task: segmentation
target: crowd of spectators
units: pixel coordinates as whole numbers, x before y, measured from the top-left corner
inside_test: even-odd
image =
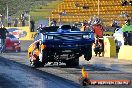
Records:
[[[14,17],[11,15],[6,16],[2,14],[0,14],[0,24],[5,25],[6,25],[7,22],[7,26],[10,27],[12,26],[17,27],[19,23],[21,26],[25,26],[26,25],[26,21],[30,20],[28,19],[29,17],[29,15],[27,11],[26,11],[24,12],[23,12],[19,18],[15,17]],[[6,20],[7,20],[7,21],[6,22]]]

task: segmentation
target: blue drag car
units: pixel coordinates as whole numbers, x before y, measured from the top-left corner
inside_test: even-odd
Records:
[[[76,27],[72,27],[69,25],[64,25],[60,27],[58,26],[46,27],[39,29],[39,33],[35,36],[35,43],[36,47],[39,52],[38,56],[36,56],[36,59],[34,59],[30,60],[31,64],[31,65],[36,66],[41,63],[43,65],[44,65],[48,62],[61,62],[66,63],[66,66],[78,66],[79,64],[79,57],[83,55],[84,55],[84,58],[89,61],[91,59],[92,55],[92,44],[93,44],[95,40],[94,37],[94,33],[90,30],[82,32]],[[31,55],[33,50],[29,49],[31,50],[28,51],[29,57],[33,55]],[[41,47],[41,45],[44,45],[44,48]]]

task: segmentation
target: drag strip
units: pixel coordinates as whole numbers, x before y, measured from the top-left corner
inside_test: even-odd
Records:
[[[68,88],[70,85],[70,88],[75,88],[79,87],[79,85],[74,83],[71,82],[73,81],[66,80],[62,78],[58,77],[54,75],[49,74],[45,72],[43,72],[39,70],[29,67],[25,65],[23,65],[19,63],[12,61],[2,57],[0,57],[0,88],[27,88],[31,87],[29,88],[63,88],[61,87]]]
[[[73,88],[80,88],[78,79],[80,78],[81,74],[81,70],[82,66],[84,66],[86,71],[88,71],[90,80],[91,79],[127,79],[131,80],[132,78],[132,73],[125,73],[117,70],[113,70],[108,68],[95,66],[93,63],[93,65],[88,63],[87,61],[87,65],[80,62],[81,66],[79,67],[73,68],[69,68],[67,67],[63,64],[59,66],[57,64],[53,65],[46,65],[45,67],[37,68],[33,68],[29,66],[29,63],[27,58],[27,54],[24,52],[20,52],[22,53],[5,53],[1,54],[2,58],[2,60],[5,64],[5,65],[14,69],[14,71],[20,70],[20,75],[23,80],[19,80],[17,79],[18,82],[20,82],[19,84],[23,83],[22,85],[26,85],[27,88],[30,85],[32,85],[33,88],[40,86],[39,88],[43,88],[44,85],[46,84],[53,85],[53,86],[51,87],[49,86],[44,87],[45,88],[59,88],[63,86],[66,88],[72,88],[73,85]],[[89,85],[88,88],[126,88],[131,88],[131,85],[111,85],[113,86],[105,85],[101,86],[95,85]],[[60,87],[54,87],[54,79],[56,83],[58,86]],[[37,80],[37,84],[36,82],[32,84],[31,80]],[[48,78],[48,82],[46,81],[48,83],[45,83],[45,79],[47,80]],[[65,84],[63,85],[58,84],[57,83]],[[26,74],[32,74],[28,76]],[[15,77],[15,76],[16,75],[12,76]],[[16,79],[14,80],[15,82],[16,80]],[[69,85],[67,86],[65,86],[65,85]],[[6,74],[9,75],[11,74]],[[41,82],[41,87],[40,85]],[[71,86],[71,87],[67,87],[70,86]],[[13,64],[13,68],[12,66]],[[24,80],[24,83],[23,82]],[[53,84],[52,83],[53,81]]]
[[[81,71],[82,67],[84,67],[86,72],[87,70],[89,74],[89,79],[96,79],[94,80],[101,79],[99,80],[103,79],[107,80],[108,79],[123,79],[132,80],[132,74],[131,70],[132,66],[131,62],[128,63],[122,62],[124,64],[118,64],[118,62],[116,63],[107,58],[104,59],[100,58],[95,58],[94,56],[90,62],[86,61],[85,61],[83,57],[80,57],[80,63],[79,61],[80,66],[75,68],[67,67],[63,63],[58,66],[57,64],[51,65],[49,65],[49,64],[43,67],[37,68],[33,68],[29,66],[29,62],[27,58],[27,49],[28,47],[31,43],[31,41],[22,41],[22,52],[16,53],[12,52],[4,53],[0,54],[0,88],[10,88],[8,86],[9,86],[13,86],[12,88],[55,88],[80,88],[79,79],[81,76]],[[88,85],[88,87],[86,88],[132,88],[132,84],[130,85]],[[7,87],[6,85],[7,85],[8,82],[8,85]]]

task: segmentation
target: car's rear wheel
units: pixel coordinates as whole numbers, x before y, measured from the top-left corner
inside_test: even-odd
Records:
[[[92,55],[92,47],[90,45],[86,48],[84,56],[85,60],[89,61],[90,59],[91,61]]]
[[[30,60],[30,66],[33,67],[37,67],[36,61],[35,61],[31,59]]]

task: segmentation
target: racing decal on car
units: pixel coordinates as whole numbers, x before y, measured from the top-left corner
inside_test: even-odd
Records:
[[[17,38],[21,38],[26,36],[27,34],[27,32],[22,30],[23,29],[13,28],[8,28],[9,33],[12,34]]]

